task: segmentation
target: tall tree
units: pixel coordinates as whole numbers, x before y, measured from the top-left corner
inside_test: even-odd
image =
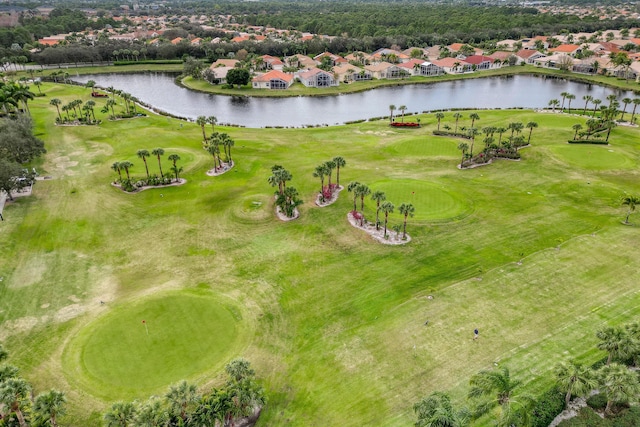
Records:
[[[357,194],[356,190],[360,184],[358,181],[353,181],[348,184],[347,189],[349,193],[353,192],[354,196],[353,201],[353,212],[357,212],[357,206],[356,202],[358,194]]]
[[[500,426],[510,426],[514,424],[518,425],[522,424],[526,425],[529,413],[529,409],[533,401],[529,395],[519,393],[520,381],[512,380],[508,367],[503,367],[495,370],[484,370],[479,372],[471,377],[470,382],[471,388],[469,392],[469,397],[479,401],[476,407],[476,415],[481,415],[486,413],[496,406],[500,406],[501,414],[497,424]]]
[[[402,105],[397,109],[402,112],[402,120],[400,121],[404,122],[405,110],[406,112],[407,108],[405,105]]]
[[[1,384],[0,385],[0,406],[4,405],[8,408],[10,413],[15,413],[19,423],[20,427],[28,427],[22,409],[23,402],[28,397],[31,391],[31,387],[24,379],[18,378],[10,378]]]
[[[465,409],[456,411],[451,402],[448,394],[440,392],[432,392],[429,396],[422,399],[414,405],[413,409],[417,417],[415,427],[464,427],[468,425],[470,420],[470,413]]]
[[[150,155],[149,151],[145,149],[142,149],[137,151],[137,156],[143,160],[145,167],[147,178],[148,180],[150,176],[148,166],[146,158],[151,156]]]
[[[212,131],[213,132],[215,132],[215,125],[217,124],[218,120],[216,116],[210,115],[212,116],[207,117],[207,122],[211,125]]]
[[[120,168],[125,170],[126,176],[127,174],[127,179],[130,180],[130,178],[129,169],[134,166],[131,162],[127,161],[121,161],[123,162],[119,162]]]
[[[337,187],[340,187],[340,168],[346,166],[346,161],[343,157],[339,156],[337,156],[333,158],[333,162],[335,163],[336,167],[336,183]]]
[[[393,119],[394,111],[396,110],[396,106],[392,104],[390,106],[389,104],[390,116],[390,122],[393,123]]]
[[[388,217],[389,214],[394,212],[395,207],[394,204],[388,201],[386,201],[381,204],[380,209],[385,215],[384,228],[384,232],[383,234],[385,238],[387,237],[387,233]]]
[[[357,186],[358,187],[354,190],[354,194],[357,194],[361,201],[361,226],[363,226],[364,222],[364,201],[365,197],[372,193],[369,187],[365,184],[361,184]]]
[[[624,120],[624,116],[626,112],[626,110],[628,106],[632,101],[632,99],[627,97],[626,97],[622,99],[622,103],[624,104],[624,107],[621,113],[621,115],[620,120]]]
[[[104,414],[104,419],[107,427],[129,427],[134,422],[136,413],[136,408],[134,404],[130,402],[118,402],[113,404],[109,411]]]
[[[186,381],[182,381],[175,385],[171,386],[166,396],[173,414],[179,417],[184,423],[186,421],[190,411],[194,410],[194,406],[199,399],[196,386],[194,384],[190,384]]]
[[[399,212],[404,216],[403,229],[403,235],[402,239],[405,240],[406,238],[406,229],[407,219],[409,216],[414,218],[415,208],[411,203],[402,203],[399,207]]]
[[[566,97],[569,95],[569,94],[570,93],[565,91],[560,94],[562,97],[561,111],[562,110],[564,110],[564,105]]]
[[[119,180],[122,181],[122,179],[121,170],[122,170],[120,162],[115,162],[111,165],[111,169],[117,172],[119,176]]]
[[[631,213],[635,211],[635,209],[636,205],[640,204],[640,197],[635,196],[631,195],[627,195],[622,198],[622,205],[624,206],[628,206],[628,211],[625,220],[625,224],[628,224],[629,217]]]
[[[164,178],[163,171],[162,172],[161,156],[164,155],[164,149],[160,148],[154,148],[151,153],[157,157],[159,168],[160,173],[162,178]]]
[[[205,126],[207,123],[207,118],[204,116],[198,116],[196,120],[196,122],[201,128],[203,138],[203,142],[207,142],[207,138],[205,130]]]
[[[598,99],[592,99],[592,104],[593,102],[594,106],[592,117],[595,117],[598,107],[602,102],[602,100]]]
[[[632,400],[636,400],[640,390],[640,386],[637,373],[630,370],[625,366],[616,363],[612,363],[601,368],[598,372],[600,380],[600,390],[606,394],[607,398],[607,404],[605,408],[605,415],[612,415],[612,407],[614,403],[626,403]]]
[[[613,327],[607,326],[600,329],[596,332],[596,336],[600,341],[597,346],[608,353],[607,365],[611,364],[613,359],[624,359],[633,356],[638,349],[637,344],[623,327]]]
[[[469,149],[469,145],[467,143],[461,142],[458,146],[457,148],[462,152],[462,156],[461,160],[460,167],[463,168],[464,160],[465,156]]]
[[[461,117],[462,117],[462,114],[458,112],[455,112],[453,116],[455,120],[455,128],[454,133],[457,133],[458,126],[458,122]]]
[[[586,115],[586,111],[588,106],[588,103],[593,100],[593,97],[589,95],[585,95],[581,98],[585,101],[584,111],[583,109],[583,115]]]
[[[635,117],[637,106],[640,105],[640,98],[635,98],[631,101],[634,105],[632,112],[632,116],[630,120],[631,123],[634,123],[634,119]]]
[[[578,132],[584,127],[580,124],[575,124],[571,127],[575,130],[574,137],[573,139],[576,140],[578,135]]]
[[[571,113],[571,104],[572,100],[576,99],[576,96],[570,93],[566,97],[568,101],[568,111],[570,115]]]
[[[324,192],[324,179],[327,174],[327,170],[326,163],[323,163],[323,164],[316,167],[313,173],[313,176],[320,179],[321,181],[321,188],[320,195],[321,199],[324,203],[325,199]]]
[[[527,141],[527,144],[530,144],[530,141],[533,129],[538,127],[538,123],[533,121],[527,122],[526,127],[530,129]]]
[[[62,119],[60,111],[60,106],[62,103],[62,101],[61,100],[57,98],[54,98],[50,100],[50,105],[52,105],[56,107],[58,115],[58,119],[61,123],[62,121]]]
[[[385,201],[386,199],[386,195],[384,192],[380,191],[374,191],[371,196],[371,199],[375,201],[376,203],[376,230],[379,230],[379,215],[381,202]]]
[[[331,181],[332,175],[333,170],[336,168],[336,163],[332,160],[330,160],[324,163],[326,167],[328,179],[328,185],[330,190],[332,191],[332,185]]]
[[[183,169],[182,167],[178,167],[176,163],[177,163],[177,161],[181,159],[179,155],[177,154],[172,154],[168,156],[168,160],[172,161],[172,167],[171,169],[174,173],[177,183],[179,180],[179,174]]]
[[[47,392],[39,394],[34,401],[34,410],[40,419],[48,419],[48,424],[52,427],[57,427],[57,417],[60,416],[65,415],[66,411],[65,405],[67,400],[64,393],[56,390],[51,390]]]
[[[565,408],[569,405],[570,400],[572,396],[585,397],[590,391],[598,386],[598,381],[597,377],[589,367],[578,363],[572,359],[570,361],[561,363],[556,366],[554,370],[557,382],[561,391],[565,393]]]
[[[480,117],[477,113],[473,112],[475,113],[471,113],[469,117],[470,117],[471,121],[472,119],[471,128],[473,128],[474,127],[475,121],[480,119]]]
[[[441,119],[445,117],[444,113],[440,112],[437,112],[435,115],[436,120],[437,118],[437,130],[439,131],[440,129]]]

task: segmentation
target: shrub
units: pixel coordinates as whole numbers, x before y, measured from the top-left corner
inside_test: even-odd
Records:
[[[553,388],[540,396],[534,405],[531,412],[531,427],[547,427],[557,415],[561,413],[564,408],[564,395],[557,388]]]
[[[607,397],[604,393],[600,393],[592,396],[587,399],[587,405],[592,408],[596,410],[602,410],[606,407],[607,403]]]
[[[640,407],[634,406],[624,411],[619,415],[612,420],[611,425],[613,427],[635,427],[640,426]]]
[[[441,136],[451,136],[463,138],[467,139],[471,139],[471,138],[468,134],[464,133],[456,132],[451,132],[444,130],[434,130],[432,135]]]
[[[608,423],[607,421],[603,419],[590,408],[581,408],[576,417],[561,422],[558,427],[607,427]]]

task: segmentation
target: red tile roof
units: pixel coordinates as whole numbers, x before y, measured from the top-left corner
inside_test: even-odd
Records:
[[[277,70],[273,70],[263,74],[255,77],[251,81],[258,82],[264,82],[276,79],[282,80],[286,82],[290,82],[293,80],[294,76],[290,74]]]

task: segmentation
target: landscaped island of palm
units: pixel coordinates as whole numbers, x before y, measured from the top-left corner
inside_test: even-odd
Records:
[[[139,414],[156,404],[171,411],[174,420],[196,420],[196,394],[213,407],[218,402],[231,402],[226,416],[265,402],[257,425],[409,426],[417,421],[413,405],[434,392],[438,403],[473,408],[466,396],[494,396],[485,380],[498,376],[513,388],[512,400],[526,395],[539,402],[556,384],[556,366],[571,359],[588,366],[614,355],[605,375],[628,375],[616,362],[638,355],[611,348],[616,333],[632,335],[639,299],[636,213],[640,130],[611,112],[616,100],[605,100],[607,114],[572,104],[573,112],[517,110],[443,112],[410,116],[420,128],[391,128],[388,118],[349,125],[308,129],[254,129],[219,126],[211,119],[189,123],[143,111],[144,116],[111,120],[109,116],[128,115],[122,97],[96,98],[83,117],[94,124],[57,125],[58,107],[89,98],[88,88],[44,82],[41,96],[28,101],[36,136],[44,141],[47,152],[29,164],[41,174],[30,195],[5,205],[0,226],[0,340],[19,376],[31,384],[34,396],[53,388],[66,394],[66,414],[57,417],[58,425],[99,426],[135,406]],[[349,211],[404,235],[405,220],[409,243],[385,246],[348,222]],[[282,169],[295,185],[299,218],[281,222],[274,212]],[[187,182],[179,186],[162,185],[130,195],[110,183],[119,180],[148,180],[154,175]],[[459,169],[480,153],[490,153],[517,139],[519,161],[497,158],[489,165]],[[0,387],[0,415],[15,414],[16,403],[31,408],[27,391],[21,401],[15,388]],[[315,203],[334,194],[319,192],[335,183],[337,162],[343,190],[329,206]],[[503,401],[472,425],[493,425],[505,407]],[[224,399],[240,389],[247,400]],[[433,135],[446,127],[460,135]],[[608,145],[584,144],[608,137]],[[607,336],[605,326],[620,328]]]

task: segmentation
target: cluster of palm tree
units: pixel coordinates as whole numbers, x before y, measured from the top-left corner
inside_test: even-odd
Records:
[[[343,157],[337,156],[331,160],[327,161],[316,167],[313,173],[313,176],[320,179],[321,183],[321,187],[320,196],[323,203],[328,199],[330,200],[333,196],[335,190],[340,187],[339,179],[340,177],[340,168],[346,166],[346,161]],[[334,168],[336,171],[336,183],[332,184],[332,175]],[[324,181],[325,177],[328,177],[328,185],[324,186]]]
[[[52,98],[49,103],[56,108],[58,116],[56,120],[60,124],[76,122],[75,123],[95,124],[99,123],[95,116],[95,110],[96,105],[95,101],[90,100],[85,103],[80,99],[75,99],[64,105],[62,105],[62,101],[57,98]],[[66,114],[62,116],[61,111]]]
[[[396,108],[396,106],[392,104],[389,106],[390,114],[390,123],[394,123],[394,112],[396,109],[402,113],[402,122],[404,122],[404,118],[407,108],[405,105],[401,105],[401,106]]]
[[[15,115],[25,112],[30,115],[28,104],[30,100],[34,99],[35,94],[30,91],[28,86],[24,84],[11,81],[6,81],[0,80],[0,115]]]
[[[235,359],[228,364],[225,369],[228,375],[228,379],[224,386],[199,395],[196,385],[183,381],[170,387],[164,398],[154,397],[143,403],[137,402],[119,402],[114,404],[104,415],[106,427],[163,427],[170,426],[193,427],[233,426],[238,419],[255,415],[265,402],[264,392],[260,386],[256,383],[254,370],[250,366],[249,362],[244,359]]]
[[[18,375],[19,371],[15,366],[5,363],[9,353],[0,345],[0,425],[5,426],[34,427],[48,426],[53,427],[58,427],[58,417],[65,414],[66,397],[61,391],[51,390],[41,393],[34,397],[32,386],[25,380]]]
[[[138,102],[137,98],[126,92],[110,87],[106,89],[113,95],[106,100],[105,104],[101,111],[102,113],[107,114],[111,111],[110,119],[114,120],[117,118],[131,118],[137,114],[136,102]],[[115,113],[115,106],[118,105],[114,95],[119,95],[122,99],[125,110],[119,114]],[[92,88],[94,86],[88,86]]]
[[[484,149],[474,157],[473,152],[475,137],[480,134],[480,131],[472,127],[469,131],[471,141],[470,145],[465,142],[459,143],[458,148],[462,153],[460,167],[463,168],[476,164],[481,164],[489,162],[492,158],[507,158],[516,159],[520,157],[517,149],[530,144],[533,129],[538,127],[538,122],[530,121],[526,125],[521,122],[511,122],[505,127],[488,126],[481,129],[483,136]],[[528,127],[529,131],[527,136],[522,135],[523,129]],[[508,138],[503,138],[503,135],[510,130]]]
[[[216,171],[231,167],[233,163],[231,156],[231,148],[235,145],[235,141],[226,133],[213,132],[203,144],[204,149],[213,156],[214,162],[214,170]],[[221,152],[220,147],[223,147],[225,161],[223,162],[221,158]]]
[[[155,148],[150,152],[144,148],[137,151],[137,157],[143,160],[145,166],[146,178],[137,179],[135,181],[131,179],[130,170],[134,165],[129,161],[121,161],[115,162],[111,165],[111,169],[118,173],[118,179],[115,181],[120,183],[125,191],[133,191],[141,187],[148,186],[166,185],[172,183],[172,178],[163,174],[161,158],[165,152],[163,148]],[[179,154],[171,154],[167,157],[172,163],[170,170],[174,175],[177,183],[179,180],[179,174],[183,171],[183,167],[178,166],[176,162],[180,160]],[[147,159],[151,155],[156,156],[158,164],[160,176],[150,174]],[[123,171],[126,175],[126,179],[122,176]]]
[[[606,106],[601,106],[599,110],[600,115],[596,116],[596,111],[595,107],[591,118],[586,121],[587,130],[583,130],[582,124],[575,124],[571,127],[574,131],[574,141],[583,140],[589,140],[591,136],[600,134],[606,131],[606,136],[603,138],[594,138],[594,140],[600,140],[608,143],[612,128],[616,126],[616,119],[619,113],[621,113],[619,121],[622,121],[628,104],[634,102],[628,98],[624,98],[625,108],[621,111],[619,110],[620,104],[614,94],[607,97],[610,103]],[[637,99],[638,103],[634,105],[631,121],[635,120],[634,119],[636,107],[640,104],[640,99]],[[598,105],[602,102],[597,99],[591,99],[594,105]]]
[[[380,230],[380,213],[384,213],[384,227],[383,236],[388,239],[388,222],[389,214],[393,213],[395,209],[395,205],[386,199],[386,194],[382,191],[373,191],[366,185],[357,181],[353,181],[348,184],[347,190],[354,195],[353,204],[353,209],[351,213],[354,218],[360,221],[360,227],[364,226],[365,217],[364,214],[364,201],[367,196],[371,195],[371,200],[376,201],[376,215],[375,222],[376,230]],[[415,213],[415,207],[410,203],[402,203],[398,209],[400,213],[404,218],[402,229],[403,233],[402,239],[406,240],[406,226],[408,217],[413,217]],[[360,211],[357,210],[357,203],[358,197],[360,200]],[[400,227],[398,226],[395,230],[399,235]]]
[[[288,185],[287,187],[286,182],[292,180],[292,174],[280,165],[274,165],[271,169],[272,174],[267,180],[272,187],[279,187],[275,194],[276,194],[276,207],[289,218],[293,218],[296,214],[296,208],[303,203],[299,198],[299,194],[296,188]]]
[[[636,401],[640,395],[640,383],[637,373],[626,365],[630,364],[635,365],[640,361],[640,321],[621,326],[601,328],[596,334],[599,340],[598,348],[608,353],[606,362],[598,369],[569,360],[557,364],[554,369],[555,382],[558,390],[564,397],[564,407],[568,405],[572,397],[586,397],[592,390],[597,389],[606,396],[607,402],[604,412],[605,416],[613,416],[616,405],[624,405],[631,401]],[[418,419],[415,426],[448,427],[466,427],[472,419],[491,413],[498,417],[498,426],[530,426],[535,401],[533,397],[525,392],[521,381],[514,379],[505,365],[494,369],[482,370],[471,377],[468,397],[473,409],[472,412],[466,408],[455,409],[446,393],[436,392],[414,404],[414,410]]]

